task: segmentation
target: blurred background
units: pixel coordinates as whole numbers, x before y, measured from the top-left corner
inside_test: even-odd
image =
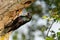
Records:
[[[10,40],[60,40],[60,0],[35,0],[35,2],[29,7],[25,9],[24,9],[22,13],[25,14],[28,12],[31,12],[29,13],[33,16],[32,17],[31,21],[22,26],[13,32],[11,36],[10,35]]]

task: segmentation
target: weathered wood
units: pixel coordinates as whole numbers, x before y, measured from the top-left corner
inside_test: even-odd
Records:
[[[16,29],[20,26],[26,23],[26,22],[28,22],[30,19],[29,16],[24,16],[24,17],[21,17],[20,15],[22,11],[25,8],[28,7],[29,5],[31,5],[32,2],[35,0],[0,0],[0,38],[3,38],[2,35],[5,35],[6,34],[6,35],[9,34],[8,36],[9,36],[11,31],[12,31]],[[29,20],[28,21],[26,20],[25,21],[23,20],[24,17],[28,18]],[[19,23],[21,23],[20,25]],[[15,21],[17,21],[15,22]],[[15,24],[14,23],[15,23]],[[15,28],[16,27],[16,28]],[[14,28],[14,29],[13,29]],[[2,40],[2,39],[1,40]]]

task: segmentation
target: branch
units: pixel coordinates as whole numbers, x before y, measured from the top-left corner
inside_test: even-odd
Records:
[[[52,25],[53,25],[55,21],[53,21],[52,24],[51,23],[49,30],[48,28],[47,37],[49,33],[49,32],[52,27]]]

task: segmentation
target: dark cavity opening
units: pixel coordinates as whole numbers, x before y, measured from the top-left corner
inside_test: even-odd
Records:
[[[33,2],[30,1],[28,1],[23,4],[29,4]]]

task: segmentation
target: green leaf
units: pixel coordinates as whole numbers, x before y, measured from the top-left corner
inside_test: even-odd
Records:
[[[26,35],[22,34],[22,40],[25,40],[25,36]]]
[[[54,38],[52,37],[46,37],[46,40],[54,40]]]
[[[57,32],[57,36],[58,40],[60,40],[60,32]]]
[[[13,36],[13,40],[17,40],[17,35],[18,33],[17,30]]]

